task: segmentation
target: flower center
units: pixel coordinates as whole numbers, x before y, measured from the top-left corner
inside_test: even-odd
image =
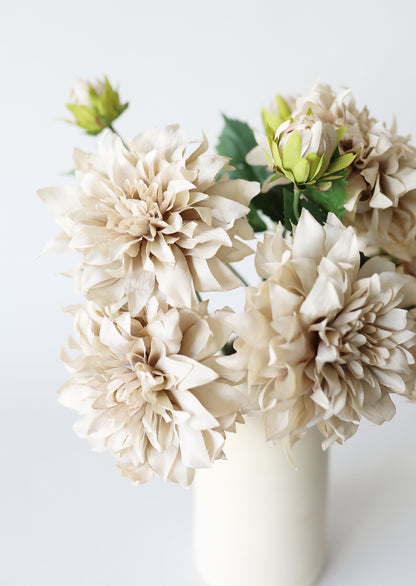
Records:
[[[158,199],[160,187],[155,184],[148,186],[142,181],[137,185],[137,189],[128,197],[120,198],[113,208],[108,210],[106,227],[111,230],[123,234],[128,234],[135,239],[144,237],[150,240],[153,240],[158,230],[164,228],[166,224]]]

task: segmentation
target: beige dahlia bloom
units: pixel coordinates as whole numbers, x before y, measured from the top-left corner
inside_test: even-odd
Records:
[[[317,85],[312,90],[309,97],[297,98],[293,116],[304,114],[310,110],[322,120],[332,123],[337,127],[348,126],[348,130],[339,145],[341,153],[350,152],[358,153],[348,177],[348,188],[349,198],[346,205],[348,211],[347,222],[354,226],[368,253],[378,252],[380,248],[392,255],[397,256],[402,260],[409,261],[416,256],[416,230],[415,226],[416,208],[416,150],[409,142],[409,138],[398,134],[395,125],[390,129],[383,123],[370,116],[368,109],[358,110],[349,89],[337,94],[328,85]]]
[[[63,358],[72,374],[70,379],[60,390],[60,402],[84,416],[75,426],[77,433],[88,440],[95,451],[108,450],[113,453],[123,475],[138,483],[146,482],[155,476],[189,486],[196,468],[209,467],[215,459],[222,458],[226,430],[232,430],[242,405],[242,396],[233,385],[237,382],[227,370],[227,358],[214,356],[225,343],[230,333],[226,318],[232,311],[226,309],[207,316],[207,303],[202,303],[193,310],[172,308],[152,297],[140,316],[133,317],[125,311],[111,317],[91,304],[69,308],[75,319],[75,330],[79,342],[72,340],[71,347],[80,350],[80,354],[74,359],[64,352]]]
[[[397,205],[383,209],[372,209],[371,212],[357,213],[354,220],[349,219],[360,238],[361,247],[369,254],[378,254],[381,250],[399,259],[406,267],[415,266],[416,260],[416,189],[410,191],[398,200]],[[359,204],[358,210],[365,208],[366,203]]]
[[[241,285],[226,263],[240,260],[253,251],[241,240],[253,238],[253,233],[245,217],[250,200],[258,191],[258,184],[240,180],[217,179],[219,172],[227,168],[228,158],[206,153],[208,146],[205,137],[197,149],[188,154],[189,143],[177,125],[145,132],[128,142],[127,150],[116,135],[108,143],[102,142],[97,156],[76,150],[74,158],[78,184],[77,188],[47,188],[39,192],[40,197],[54,212],[63,230],[51,247],[60,250],[64,247],[81,254],[82,259],[75,272],[78,289],[102,307],[109,306],[114,312],[127,302],[131,313],[135,314],[141,310],[156,286],[172,305],[191,305],[195,291],[229,290]]]
[[[249,387],[257,398],[258,405],[264,414],[267,439],[274,440],[287,436],[289,445],[298,440],[307,428],[316,425],[325,438],[324,448],[335,442],[341,443],[354,434],[362,416],[378,424],[391,419],[396,411],[391,398],[392,392],[414,397],[416,342],[416,313],[404,308],[416,304],[416,279],[396,272],[394,264],[377,257],[360,266],[360,255],[356,236],[352,228],[345,228],[334,215],[329,214],[327,224],[323,227],[304,209],[291,242],[284,240],[281,229],[276,235],[265,235],[264,243],[259,246],[256,262],[259,273],[265,280],[256,287],[247,288],[246,310],[233,321],[239,337],[235,343],[237,365],[247,367]]]

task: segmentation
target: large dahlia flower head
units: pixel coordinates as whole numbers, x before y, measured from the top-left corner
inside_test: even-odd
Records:
[[[228,263],[241,260],[253,251],[245,242],[254,236],[246,217],[250,200],[260,189],[257,183],[218,176],[229,168],[229,158],[207,153],[208,144],[205,137],[196,147],[188,141],[177,125],[142,133],[124,144],[117,135],[102,137],[97,155],[75,150],[74,160],[77,183],[76,187],[54,187],[40,190],[39,195],[55,214],[62,231],[46,249],[50,251],[78,253],[80,260],[69,274],[74,277],[77,292],[86,295],[87,303],[68,308],[75,318],[75,337],[69,345],[79,353],[74,358],[65,351],[62,356],[72,376],[59,392],[61,402],[82,415],[74,430],[87,439],[95,450],[112,452],[122,473],[136,482],[144,482],[155,476],[187,486],[192,480],[195,469],[210,466],[216,459],[224,457],[225,431],[234,429],[245,399],[237,387],[245,375],[227,369],[227,358],[220,353],[233,331],[227,319],[230,309],[208,313],[208,302],[198,302],[199,293],[233,289],[241,284]]]

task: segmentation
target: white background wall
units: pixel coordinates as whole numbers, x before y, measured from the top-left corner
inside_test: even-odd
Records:
[[[203,129],[214,144],[221,126],[220,111],[259,125],[259,109],[278,92],[304,92],[317,80],[353,87],[359,105],[367,103],[376,116],[390,121],[396,113],[403,134],[416,131],[415,12],[412,1],[271,1],[138,1],[74,0],[63,3],[50,0],[3,2],[0,40],[1,84],[0,167],[2,181],[0,215],[2,334],[0,352],[0,586],[64,586],[197,585],[191,559],[191,492],[158,483],[136,488],[119,478],[110,456],[96,456],[70,431],[74,416],[56,403],[55,392],[67,376],[59,361],[59,348],[71,330],[71,320],[59,308],[75,301],[71,281],[56,275],[72,264],[66,257],[37,257],[46,241],[56,232],[52,217],[35,195],[36,188],[69,180],[60,173],[70,169],[72,145],[94,149],[95,142],[59,120],[66,116],[64,106],[74,77],[106,73],[132,105],[117,125],[125,135],[153,126],[179,121],[193,138]],[[416,570],[412,566],[416,541],[413,529],[416,523],[415,490],[416,407],[401,402],[396,420],[381,430],[368,425],[344,447],[332,450],[330,538],[334,546],[322,586],[416,584]]]

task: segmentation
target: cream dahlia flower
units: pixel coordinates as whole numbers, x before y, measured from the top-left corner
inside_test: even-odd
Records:
[[[416,279],[396,272],[395,265],[379,257],[369,260],[360,270],[360,255],[356,236],[352,228],[345,228],[334,215],[329,214],[327,225],[323,227],[304,209],[291,242],[284,240],[281,227],[276,235],[266,234],[257,254],[256,263],[259,273],[265,280],[256,287],[247,288],[246,310],[234,320],[237,335],[235,362],[241,366],[247,365],[249,387],[257,398],[258,406],[264,414],[267,439],[274,440],[287,436],[290,446],[309,428],[316,425],[325,438],[324,448],[335,442],[341,443],[354,434],[362,416],[378,424],[391,419],[396,411],[390,394],[414,395],[416,343],[416,313],[404,308],[416,304]]]
[[[345,206],[348,211],[347,222],[354,226],[368,253],[378,252],[380,248],[386,252],[408,262],[416,255],[416,230],[415,226],[416,208],[416,150],[409,142],[409,137],[399,136],[395,126],[389,128],[383,123],[370,116],[368,109],[358,110],[349,90],[345,90],[337,95],[330,86],[317,84],[312,90],[310,96],[297,99],[294,109],[293,116],[304,114],[311,110],[315,116],[338,127],[349,126],[339,145],[341,153],[352,152],[357,154],[348,177],[348,190],[349,198]]]
[[[63,358],[72,374],[71,378],[60,390],[60,402],[84,415],[75,425],[76,433],[88,440],[95,451],[108,450],[113,453],[123,475],[138,483],[146,482],[155,476],[187,486],[192,481],[195,469],[209,467],[215,459],[222,458],[225,435],[224,430],[232,430],[242,405],[242,396],[233,385],[237,380],[226,370],[227,358],[214,356],[225,343],[230,333],[226,318],[232,311],[227,309],[207,315],[207,303],[200,303],[195,310],[171,308],[153,297],[140,315],[133,317],[125,311],[111,317],[91,304],[69,308],[75,319],[75,330],[79,342],[72,341],[71,347],[81,351],[74,360],[64,351]]]
[[[381,250],[398,259],[407,267],[416,266],[416,189],[410,191],[399,199],[397,205],[383,209],[373,209],[369,212],[355,214],[354,220],[350,220],[360,239],[361,246],[368,255],[379,254]],[[358,205],[358,211],[366,206],[365,202]]]
[[[143,308],[156,286],[172,305],[191,306],[195,291],[229,290],[241,284],[226,263],[240,260],[253,251],[239,239],[251,239],[254,235],[245,217],[250,200],[258,191],[258,183],[239,180],[228,180],[226,176],[217,182],[219,172],[227,168],[229,159],[206,152],[208,145],[205,137],[197,149],[188,155],[189,143],[177,125],[145,132],[128,142],[128,150],[115,135],[108,144],[102,142],[97,156],[76,150],[74,157],[78,188],[46,188],[39,192],[41,199],[51,208],[63,230],[51,247],[79,252],[83,258],[75,271],[78,289],[102,307],[109,306],[114,312],[127,302],[131,313],[135,314]]]

